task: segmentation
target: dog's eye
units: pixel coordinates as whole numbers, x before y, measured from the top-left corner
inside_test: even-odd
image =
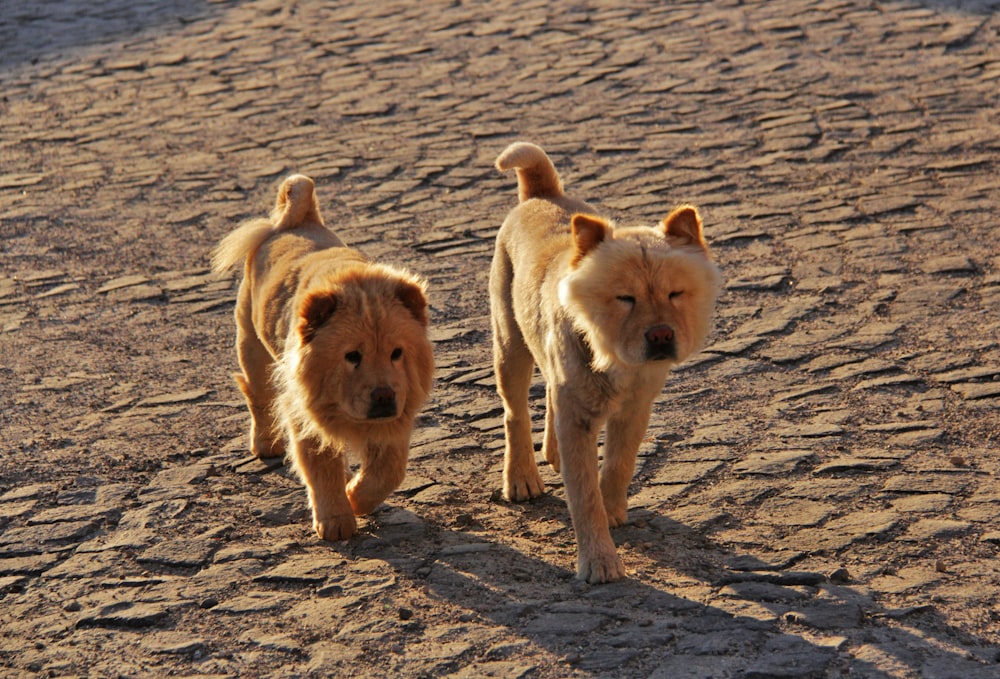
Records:
[[[683,295],[683,291],[671,291],[669,294],[669,299],[674,300]]]
[[[352,351],[345,354],[345,359],[350,363],[356,366],[360,365],[362,360],[362,356],[360,352],[356,351]]]
[[[634,306],[636,301],[634,296],[628,295],[620,295],[616,297],[618,300],[630,305]]]
[[[391,361],[395,361],[401,358],[403,351],[400,347],[393,350],[391,357]]]

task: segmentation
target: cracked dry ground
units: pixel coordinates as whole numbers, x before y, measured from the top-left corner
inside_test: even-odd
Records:
[[[0,6],[0,675],[53,676],[854,677],[999,677],[1000,373],[1000,178],[1000,23],[995,2],[796,0],[704,3],[608,2],[348,2],[65,0]],[[629,524],[613,531],[630,578],[610,586],[584,586],[572,578],[575,549],[560,480],[540,461],[550,494],[524,506],[499,500],[502,416],[492,377],[485,282],[495,231],[515,199],[514,179],[491,168],[495,154],[516,138],[545,145],[572,190],[624,221],[655,221],[679,201],[698,204],[727,283],[709,345],[674,373],[657,402],[631,493]],[[418,423],[407,481],[347,544],[321,543],[310,530],[304,491],[283,467],[262,465],[245,451],[246,413],[234,383],[233,281],[208,275],[208,251],[240,220],[267,212],[278,180],[295,170],[315,177],[326,216],[351,245],[429,277],[437,368],[434,395]],[[539,431],[541,385],[533,390]]]

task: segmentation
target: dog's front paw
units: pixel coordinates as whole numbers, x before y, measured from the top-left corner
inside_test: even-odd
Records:
[[[625,577],[625,569],[613,545],[610,550],[604,549],[596,550],[590,554],[579,553],[576,578],[592,584],[608,583],[620,580]]]
[[[505,474],[503,492],[504,496],[508,501],[521,502],[526,501],[543,495],[545,491],[543,482],[536,468],[532,468],[533,473],[523,474]]]
[[[382,502],[385,498],[385,493],[381,492],[375,493],[370,492],[372,489],[366,489],[360,486],[357,482],[357,476],[355,480],[348,486],[347,495],[349,501],[353,512],[356,516],[363,516],[372,513]]]
[[[321,539],[332,542],[347,540],[353,536],[357,530],[357,522],[353,514],[342,514],[323,517],[318,517],[314,516],[313,526],[317,534]]]

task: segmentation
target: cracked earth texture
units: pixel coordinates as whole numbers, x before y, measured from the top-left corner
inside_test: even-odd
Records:
[[[44,0],[0,7],[0,675],[254,677],[368,676],[705,678],[904,677],[983,679],[1000,676],[1000,238],[1000,2],[796,0],[699,3],[479,1]],[[494,156],[518,138],[544,145],[572,190],[622,221],[656,221],[679,201],[698,204],[727,285],[707,348],[675,371],[656,404],[632,488],[628,525],[612,531],[630,577],[616,584],[592,587],[574,580],[575,546],[559,478],[539,459],[549,495],[520,506],[499,499],[503,414],[492,376],[486,279],[496,229],[516,199],[514,179],[493,170]],[[234,382],[233,280],[209,275],[209,250],[239,221],[268,211],[278,182],[293,171],[314,177],[326,217],[345,240],[369,255],[419,271],[430,280],[437,370],[433,396],[418,422],[407,480],[347,543],[322,543],[311,532],[304,491],[282,465],[261,463],[246,452],[247,414]],[[540,437],[543,391],[532,391]]]

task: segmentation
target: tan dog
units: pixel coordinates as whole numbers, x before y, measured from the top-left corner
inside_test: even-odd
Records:
[[[554,166],[541,147],[521,142],[510,145],[496,160],[498,170],[516,169],[520,204],[510,212],[498,233],[490,280],[495,373],[505,410],[504,496],[520,502],[543,494],[543,484],[534,458],[528,400],[533,367],[537,363],[547,384],[543,456],[562,475],[578,544],[577,577],[593,583],[619,580],[625,573],[608,529],[626,522],[628,488],[654,399],[662,388],[670,368],[700,348],[707,335],[720,282],[720,274],[710,258],[697,209],[687,205],[676,209],[657,227],[618,228],[595,214],[593,206],[565,196]],[[604,462],[598,477],[598,436],[606,424]]]
[[[250,447],[259,458],[279,456],[286,452],[282,434],[290,444],[292,465],[307,488],[316,533],[330,541],[350,538],[357,530],[356,516],[369,513],[399,486],[404,477],[414,417],[430,392],[433,370],[432,348],[427,336],[427,304],[424,281],[404,271],[370,262],[326,228],[320,214],[311,178],[296,174],[282,182],[271,218],[249,221],[224,239],[213,255],[213,267],[220,273],[246,262],[236,307],[237,349],[242,373],[235,376],[251,413]],[[350,480],[345,454],[349,449],[360,457],[360,471]]]

